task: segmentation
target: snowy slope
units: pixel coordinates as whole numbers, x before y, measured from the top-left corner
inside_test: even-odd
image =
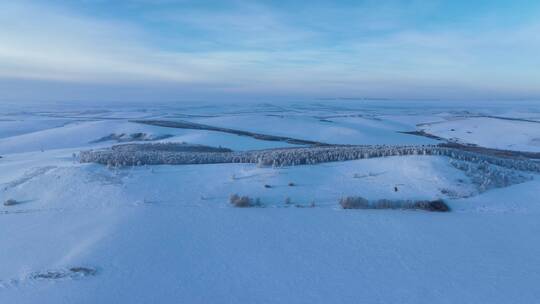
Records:
[[[0,155],[4,154],[19,153],[56,149],[61,149],[79,147],[92,147],[103,146],[103,143],[95,144],[91,143],[111,134],[131,134],[139,132],[156,136],[163,135],[172,135],[173,137],[165,139],[168,142],[185,142],[193,144],[198,144],[222,146],[237,150],[260,149],[283,147],[291,146],[290,144],[279,142],[271,142],[258,140],[251,138],[211,131],[174,129],[170,128],[165,128],[134,123],[122,120],[103,120],[99,121],[91,121],[75,122],[60,128],[51,128],[14,136],[4,138],[0,138]],[[114,142],[104,143],[111,144]]]
[[[77,116],[64,126],[41,125],[42,116],[28,115],[22,120],[30,127],[0,139],[0,201],[16,199],[18,204],[0,207],[0,303],[396,303],[535,303],[540,297],[540,249],[538,245],[540,206],[540,176],[534,174],[531,181],[480,193],[466,174],[452,166],[446,157],[424,156],[391,157],[282,168],[260,168],[253,164],[169,165],[116,169],[94,164],[80,164],[71,157],[80,150],[112,145],[113,142],[89,143],[112,133],[172,134],[171,140],[249,150],[287,145],[217,132],[164,128],[130,123],[127,118],[174,117],[250,131],[309,139],[324,139],[347,143],[402,143],[425,139],[394,132],[403,128],[410,130],[418,123],[437,122],[452,123],[454,109],[413,108],[417,113],[371,106],[365,116],[357,116],[362,107],[318,104],[285,108],[271,105],[230,109],[230,115],[226,107],[187,107],[141,110],[101,111],[73,110],[46,114],[60,117]],[[445,199],[453,210],[448,213],[395,210],[342,210],[338,204],[339,197],[357,195],[372,199]],[[467,118],[477,124],[482,144],[507,145],[512,137],[488,138],[494,119]],[[235,193],[261,199],[262,208],[233,208],[228,201],[229,196]],[[533,128],[511,121],[515,132],[534,132]],[[265,116],[268,111],[293,111],[285,117]],[[326,110],[334,115],[330,123],[316,118]],[[96,270],[87,276],[69,268]],[[510,113],[506,109],[485,109],[500,114]],[[214,117],[186,118],[189,113]],[[528,110],[515,109],[524,118]]]
[[[54,169],[9,191],[10,194],[34,192],[34,199],[15,208],[3,207],[2,222],[3,228],[2,243],[9,244],[9,250],[2,251],[0,258],[6,265],[1,270],[1,302],[31,303],[45,299],[50,303],[66,303],[127,302],[131,303],[170,302],[179,299],[191,303],[223,303],[246,302],[271,303],[316,303],[360,301],[417,303],[474,302],[506,303],[510,301],[533,302],[539,295],[535,286],[539,273],[531,270],[540,267],[539,248],[529,243],[540,231],[538,220],[540,203],[529,202],[524,210],[501,212],[484,208],[495,196],[485,194],[456,204],[458,212],[446,214],[406,211],[349,211],[337,209],[337,204],[322,204],[314,208],[271,208],[237,209],[227,206],[225,191],[242,190],[266,191],[259,183],[273,181],[272,177],[258,176],[250,183],[240,179],[240,186],[231,187],[226,177],[231,171],[238,175],[246,170],[258,170],[235,165],[209,165],[197,170],[193,166],[148,168],[112,172],[95,165],[78,166]],[[96,267],[98,276],[80,279],[46,280],[32,279],[30,274],[40,271],[62,269],[74,266]],[[517,198],[513,188],[500,189],[495,197],[522,199],[534,199],[533,189],[540,185],[536,181],[522,185]],[[409,172],[399,181],[425,182],[425,169],[419,175]],[[223,172],[214,179],[224,186],[208,185],[208,174]],[[358,161],[358,169],[371,169],[371,165]],[[188,189],[196,189],[201,192],[181,195]],[[195,197],[202,192],[209,196],[209,200]],[[386,188],[384,184],[374,183],[383,193]],[[337,188],[334,194],[338,198],[341,184],[334,184]],[[158,195],[168,188],[170,197]],[[283,192],[278,187],[267,191]],[[149,200],[139,200],[143,193]],[[357,193],[366,193],[358,186]]]

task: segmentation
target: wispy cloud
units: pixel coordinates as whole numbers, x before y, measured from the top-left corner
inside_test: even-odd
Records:
[[[0,74],[6,77],[49,79],[68,81],[128,81],[152,78],[158,79],[181,80],[190,79],[181,71],[173,71],[159,66],[159,58],[154,58],[153,52],[138,40],[136,30],[127,25],[108,21],[96,20],[75,15],[68,11],[27,4],[1,3],[0,39],[4,42],[0,45]]]
[[[21,1],[0,4],[0,79],[25,79],[97,85],[141,86],[152,85],[188,88],[190,92],[209,90],[229,94],[272,94],[316,96],[325,95],[362,95],[400,97],[462,97],[474,91],[494,95],[522,96],[540,94],[540,30],[540,23],[529,21],[502,28],[479,25],[475,27],[422,27],[410,15],[416,12],[398,5],[378,5],[374,2],[348,7],[316,3],[296,12],[293,5],[289,10],[274,6],[241,2],[218,8],[179,6],[143,10],[138,19],[93,17],[70,8]],[[423,16],[433,7],[417,4],[416,13]]]

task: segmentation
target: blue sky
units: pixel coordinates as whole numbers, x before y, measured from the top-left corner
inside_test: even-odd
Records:
[[[0,2],[0,101],[4,100],[159,101],[292,98],[363,97],[417,99],[515,99],[540,98],[540,1],[515,0],[437,1],[278,1],[138,0],[115,1],[95,0],[23,0]]]

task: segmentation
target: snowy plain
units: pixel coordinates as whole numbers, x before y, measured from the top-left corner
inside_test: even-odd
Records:
[[[485,147],[509,150],[521,151],[540,152],[540,121],[528,120],[511,120],[507,118],[487,117],[471,117],[467,118],[457,118],[442,122],[426,124],[421,126],[421,129],[428,133],[457,142],[479,145]]]
[[[78,162],[76,156],[81,150],[106,148],[119,143],[115,140],[99,140],[113,134],[171,135],[159,142],[182,142],[226,147],[236,151],[296,146],[291,144],[214,131],[167,128],[134,123],[134,119],[180,120],[265,134],[319,141],[334,144],[437,144],[435,139],[399,132],[422,130],[447,139],[450,135],[462,142],[488,147],[537,152],[535,141],[540,125],[532,122],[540,116],[539,104],[434,104],[402,102],[323,101],[310,103],[225,105],[219,104],[138,105],[107,107],[1,105],[0,115],[0,202],[15,199],[18,204],[0,207],[0,303],[537,303],[540,299],[540,248],[538,241],[540,222],[539,175],[528,172],[530,181],[481,192],[466,173],[451,165],[447,158],[436,156],[400,156],[280,168],[262,167],[252,164],[169,165],[116,168]],[[337,202],[343,197],[359,195],[370,199],[444,199],[453,210],[447,213],[404,210],[342,210]],[[233,208],[228,197],[235,193],[261,199],[262,208]],[[71,271],[78,268],[96,270],[88,274]],[[513,133],[502,137],[500,129]],[[473,125],[476,132],[467,133]]]

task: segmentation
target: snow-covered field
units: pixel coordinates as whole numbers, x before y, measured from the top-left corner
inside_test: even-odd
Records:
[[[492,117],[471,117],[469,118],[456,118],[446,121],[422,125],[421,127],[425,132],[460,143],[473,144],[485,147],[509,150],[521,151],[540,152],[540,121],[529,120],[529,121],[507,119]]]
[[[540,176],[532,172],[504,172],[510,181],[506,187],[481,187],[474,172],[459,170],[447,157],[420,155],[399,156],[276,168],[245,164],[169,165],[109,168],[101,164],[80,164],[76,156],[82,150],[106,148],[131,139],[148,140],[170,136],[156,141],[220,146],[238,151],[299,146],[279,141],[269,141],[217,131],[168,128],[136,123],[134,119],[179,120],[232,129],[334,144],[437,144],[438,140],[398,132],[424,130],[432,135],[493,148],[538,152],[540,105],[535,104],[479,106],[392,102],[327,101],[314,103],[282,104],[119,106],[104,108],[0,105],[0,202],[12,200],[16,203],[0,206],[0,303],[537,303],[540,298],[540,247],[537,240],[540,233]],[[453,209],[449,213],[403,210],[343,210],[338,204],[340,197],[361,196],[368,199],[417,200],[443,199]],[[260,208],[235,208],[228,202],[232,193],[260,199]],[[512,174],[527,177],[513,180]]]

